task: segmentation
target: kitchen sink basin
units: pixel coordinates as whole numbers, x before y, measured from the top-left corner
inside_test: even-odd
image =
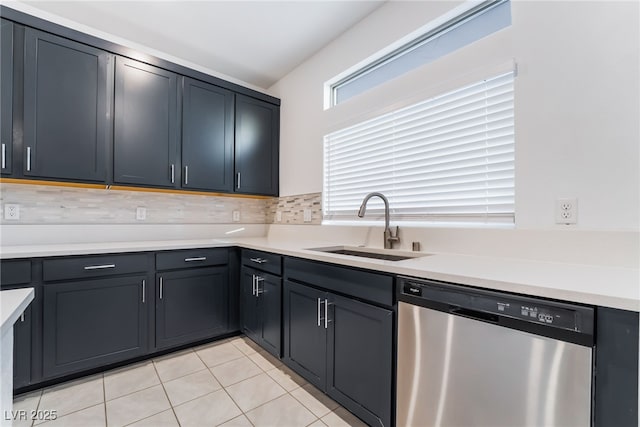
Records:
[[[352,256],[394,261],[398,261],[421,257],[430,255],[429,254],[405,252],[389,250],[377,249],[358,247],[336,246],[331,247],[311,248],[307,248],[310,250],[335,254]]]

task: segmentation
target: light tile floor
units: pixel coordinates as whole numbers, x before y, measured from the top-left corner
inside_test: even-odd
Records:
[[[304,426],[321,427],[366,426],[362,422],[259,347],[246,337],[236,337],[174,353],[100,374],[61,384],[18,396],[14,400],[14,414],[18,411],[57,411],[57,419],[52,421],[14,421],[14,427],[38,426],[47,427],[86,427],[103,426],[167,427],[180,426],[184,427],[219,426],[293,427]]]

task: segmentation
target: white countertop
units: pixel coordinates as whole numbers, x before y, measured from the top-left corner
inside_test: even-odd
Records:
[[[6,246],[1,248],[0,258],[5,259],[143,251],[232,246],[237,246],[372,270],[457,283],[486,288],[581,303],[603,306],[640,312],[640,270],[632,268],[613,267],[526,260],[522,259],[449,254],[436,254],[400,261],[389,261],[341,255],[310,250],[306,248],[337,246],[341,243],[329,244],[325,242],[257,237],[252,238],[184,240],[44,245]]]
[[[34,297],[34,288],[21,288],[23,289],[8,290],[0,291],[0,309],[1,335],[4,336],[5,332],[11,328],[33,299]]]

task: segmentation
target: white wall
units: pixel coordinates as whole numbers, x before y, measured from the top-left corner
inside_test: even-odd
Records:
[[[516,82],[516,227],[525,229],[566,228],[554,224],[555,199],[559,197],[577,197],[579,201],[578,229],[637,231],[640,227],[640,57],[639,2],[547,2],[514,0],[512,6],[513,26],[377,89],[374,94],[355,97],[343,110],[348,121],[358,108],[364,116],[377,108],[371,104],[403,102],[417,92],[434,87],[434,83],[446,73],[457,74],[460,66],[478,61],[478,68],[488,67],[512,57],[517,61],[519,73]],[[322,191],[322,136],[343,117],[341,110],[323,111],[323,86],[324,82],[457,6],[460,2],[399,2],[386,4],[275,84],[269,91],[282,98],[280,179],[282,196]]]

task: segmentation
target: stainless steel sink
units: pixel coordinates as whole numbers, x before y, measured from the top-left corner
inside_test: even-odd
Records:
[[[335,254],[352,256],[394,261],[398,261],[421,257],[427,256],[430,254],[420,253],[404,252],[398,251],[358,247],[344,246],[331,246],[333,247],[307,248],[309,250]]]

